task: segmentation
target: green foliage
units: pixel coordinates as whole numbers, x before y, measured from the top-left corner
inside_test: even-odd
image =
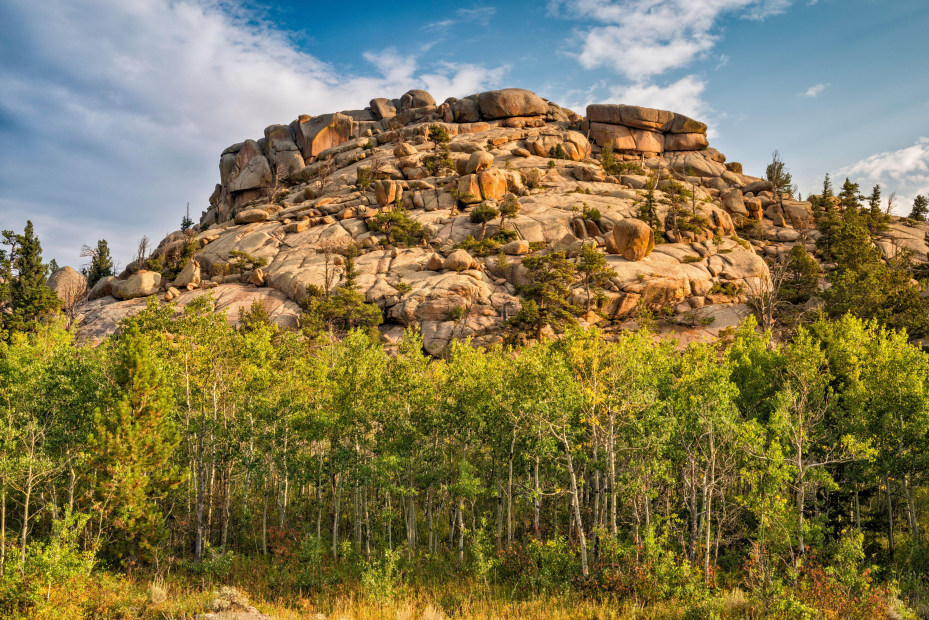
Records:
[[[914,200],[912,209],[908,217],[911,219],[918,221],[926,221],[926,217],[929,212],[929,198],[923,195],[917,195]]]
[[[599,224],[601,220],[602,216],[598,208],[593,207],[589,207],[586,203],[583,205],[582,216],[583,218],[588,219],[594,222]]]
[[[42,251],[40,242],[34,231],[32,222],[28,220],[22,235],[8,230],[2,232],[3,239],[2,244],[8,246],[10,250],[0,250],[0,338],[9,340],[14,332],[33,331],[38,323],[48,320],[55,316],[61,304],[59,298],[48,288],[47,281],[49,275],[47,266],[42,262]]]
[[[103,239],[97,241],[96,249],[87,247],[82,253],[83,256],[89,256],[91,259],[90,263],[82,269],[82,273],[87,279],[87,284],[88,288],[92,288],[98,281],[107,277],[115,275],[114,270],[114,266],[107,241]]]
[[[235,250],[229,251],[229,261],[231,265],[236,271],[241,272],[249,271],[263,267],[268,264],[266,258],[255,257],[246,252]]]
[[[402,592],[402,572],[400,568],[402,553],[399,549],[395,550],[387,549],[378,561],[369,563],[361,574],[361,580],[366,596],[379,603],[387,603],[399,597]]]
[[[364,296],[356,288],[357,273],[354,264],[358,250],[352,246],[346,255],[342,283],[329,294],[310,285],[307,289],[307,296],[300,302],[304,312],[301,318],[301,327],[306,335],[317,338],[328,332],[341,337],[353,330],[358,330],[371,334],[376,331],[376,327],[383,322],[383,315],[379,306],[365,302]]]
[[[772,156],[772,161],[766,168],[766,178],[772,185],[772,191],[776,197],[784,193],[793,195],[794,191],[792,176],[787,170],[786,165],[780,157],[778,151],[775,151]]]
[[[576,269],[581,279],[581,283],[584,287],[586,300],[585,310],[589,312],[595,302],[600,303],[605,297],[603,291],[606,286],[617,274],[608,264],[603,253],[590,244],[584,244],[577,260]]]
[[[470,210],[469,215],[469,222],[481,225],[481,231],[479,240],[483,240],[486,232],[486,224],[500,215],[500,211],[490,203],[485,201]]]
[[[396,206],[389,210],[382,211],[374,217],[367,220],[368,228],[373,231],[385,234],[388,243],[410,246],[417,244],[423,238],[424,230],[421,224],[410,216],[407,210],[402,207]]]
[[[142,333],[137,323],[131,323],[116,343],[117,369],[113,388],[93,417],[95,429],[88,446],[96,511],[105,516],[109,542],[101,551],[108,560],[123,561],[131,556],[148,562],[167,535],[164,518],[169,495],[182,481],[181,469],[173,458],[180,439],[173,417],[172,405],[162,372],[152,362],[150,341]]]
[[[562,143],[558,143],[557,145],[550,148],[548,155],[551,159],[557,159],[564,160],[569,159],[565,151]]]
[[[780,295],[788,302],[794,304],[802,304],[809,300],[811,296],[817,293],[822,270],[815,258],[809,254],[803,244],[796,244],[787,255],[786,275],[780,289]]]
[[[656,232],[656,238],[662,229],[656,210],[657,200],[655,193],[658,181],[657,175],[651,174],[647,178],[645,186],[645,192],[642,199],[637,208],[636,217],[645,222]]]
[[[527,271],[526,277],[530,284],[519,287],[526,299],[521,310],[510,323],[519,330],[534,333],[535,337],[540,338],[544,327],[548,326],[557,331],[563,330],[565,326],[572,324],[581,310],[570,302],[570,286],[575,280],[577,269],[566,257],[564,252],[553,252],[545,255],[525,257],[522,262]]]
[[[450,135],[447,129],[444,125],[430,125],[428,136],[429,140],[437,144],[447,144],[451,139]]]

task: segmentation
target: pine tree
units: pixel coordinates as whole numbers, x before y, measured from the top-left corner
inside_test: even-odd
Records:
[[[581,310],[570,301],[570,285],[574,282],[576,275],[576,267],[566,257],[564,252],[553,252],[545,255],[525,257],[522,261],[527,270],[526,277],[530,284],[519,287],[527,299],[519,313],[514,317],[512,324],[516,327],[534,333],[537,338],[541,338],[543,328],[548,324],[556,331],[562,331],[566,325],[573,324]]]
[[[834,192],[831,180],[829,174],[827,173],[824,178],[822,194],[821,193],[822,198],[829,198],[834,196]]]
[[[860,186],[856,183],[852,183],[847,177],[838,196],[840,205],[843,210],[852,209],[857,210],[861,208],[861,203]]]
[[[781,159],[778,151],[775,151],[772,156],[772,162],[766,167],[766,179],[772,183],[772,191],[779,200],[781,195],[785,193],[792,195],[794,191],[792,178],[791,174],[787,171],[785,163]]]
[[[107,277],[114,275],[114,267],[107,241],[104,239],[98,240],[96,248],[91,248],[86,245],[83,246],[81,256],[91,258],[90,263],[81,270],[87,279],[87,284],[88,288],[92,288],[97,282]]]
[[[591,245],[584,244],[577,262],[577,270],[584,286],[586,298],[585,310],[589,312],[592,308],[592,301],[603,299],[603,290],[610,280],[618,274],[607,264],[604,254]]]
[[[109,532],[111,541],[104,551],[111,559],[124,561],[134,557],[146,562],[165,536],[165,502],[171,491],[181,483],[182,476],[173,459],[181,438],[173,418],[171,394],[154,359],[148,339],[141,332],[137,323],[131,322],[117,344],[117,365],[115,371],[115,387],[95,414],[95,432],[89,441],[90,475],[97,510],[103,515],[101,522]]]
[[[190,216],[189,202],[187,204],[186,213],[181,222],[180,230],[186,233],[191,227],[194,223]]]
[[[926,216],[929,211],[929,199],[923,195],[917,195],[914,201],[912,209],[908,218],[919,221],[926,221]]]
[[[0,293],[0,306],[6,306],[7,312],[0,313],[0,326],[8,338],[13,332],[30,330],[35,323],[51,316],[60,308],[60,301],[47,285],[48,267],[43,263],[41,245],[36,235],[31,221],[28,221],[23,234],[17,234],[11,231],[3,231],[3,244],[10,246],[10,250],[1,255],[0,276],[5,282]]]

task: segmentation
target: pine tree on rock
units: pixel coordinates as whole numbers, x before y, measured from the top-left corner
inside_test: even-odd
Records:
[[[519,329],[533,333],[536,338],[541,338],[544,327],[549,326],[557,332],[574,323],[581,310],[570,301],[571,292],[570,287],[576,277],[576,266],[567,259],[564,252],[553,252],[545,255],[525,257],[521,263],[527,268],[526,278],[530,283],[519,288],[527,299],[519,313],[514,317],[511,324]]]
[[[929,199],[923,195],[917,195],[914,201],[912,209],[908,217],[911,219],[919,221],[926,221],[926,217],[929,212]]]
[[[114,270],[114,266],[107,241],[102,239],[97,242],[96,248],[92,248],[86,245],[82,249],[81,256],[91,258],[90,263],[81,270],[87,279],[87,287],[91,288],[99,281],[107,277],[115,275]]]

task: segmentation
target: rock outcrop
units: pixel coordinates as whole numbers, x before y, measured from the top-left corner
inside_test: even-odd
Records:
[[[174,265],[169,277],[145,270],[97,283],[80,309],[79,335],[92,341],[113,330],[119,318],[138,311],[152,294],[181,306],[206,293],[234,322],[238,308],[260,299],[281,325],[295,326],[307,287],[335,286],[344,276],[340,252],[350,244],[358,248],[356,286],[368,302],[380,305],[386,320],[380,331],[389,343],[407,326],[421,326],[427,351],[440,356],[451,339],[472,337],[477,344],[501,342],[504,324],[521,306],[520,286],[528,283],[522,256],[556,250],[576,258],[586,244],[600,249],[615,272],[594,314],[583,319],[618,326],[644,309],[669,311],[678,325],[693,324],[694,312],[734,318],[718,308],[742,307],[749,292],[768,282],[767,259],[783,255],[794,244],[815,241],[810,205],[773,195],[768,181],[742,174],[742,167],[708,146],[705,124],[672,112],[622,105],[591,105],[585,118],[523,89],[502,89],[438,103],[425,91],[410,91],[396,99],[374,98],[366,109],[341,111],[269,126],[261,137],[232,145],[220,154],[220,179],[198,224],[189,231],[171,233],[154,252],[164,265]],[[372,224],[374,217],[394,211],[419,226],[421,235],[402,243]],[[496,210],[505,204],[518,205],[518,212],[483,224],[471,222],[470,209]],[[618,164],[605,170],[597,155],[609,141]],[[678,187],[692,195],[684,207],[673,200]],[[752,240],[739,239],[737,230],[751,230]],[[447,143],[431,140],[447,133]]]

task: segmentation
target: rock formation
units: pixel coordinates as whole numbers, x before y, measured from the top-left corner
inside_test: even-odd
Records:
[[[408,325],[420,324],[428,352],[440,355],[451,339],[472,336],[478,344],[501,341],[503,322],[520,309],[519,285],[527,283],[521,256],[558,249],[576,257],[585,243],[598,247],[616,273],[600,305],[602,323],[619,324],[645,309],[666,311],[681,325],[704,326],[715,317],[714,330],[744,314],[745,295],[766,285],[769,275],[764,256],[778,256],[796,242],[813,243],[811,205],[772,195],[768,181],[747,175],[707,143],[705,124],[672,112],[622,105],[590,105],[584,117],[523,89],[502,89],[437,103],[427,92],[413,90],[396,99],[375,98],[366,109],[341,111],[269,126],[260,139],[247,139],[221,152],[218,181],[198,224],[186,233],[174,232],[162,241],[153,255],[178,266],[169,279],[154,271],[136,271],[96,284],[81,312],[80,336],[93,339],[113,330],[116,319],[141,309],[144,296],[155,295],[182,306],[208,290],[233,321],[244,303],[261,298],[279,323],[295,326],[308,285],[323,289],[341,281],[343,268],[332,256],[350,243],[359,246],[357,286],[368,301],[384,309],[383,337],[394,342]],[[400,244],[372,227],[372,217],[401,208],[422,227],[422,241]],[[472,223],[467,209],[498,208],[507,201],[518,201],[519,211],[509,220]],[[616,161],[606,170],[597,156],[609,142]],[[751,243],[738,237],[735,229],[748,226],[754,233]],[[482,231],[497,247],[475,249]],[[693,196],[677,205],[674,195],[682,187]],[[651,208],[651,227],[643,221],[643,207]],[[236,255],[255,261],[250,267],[236,263]]]

